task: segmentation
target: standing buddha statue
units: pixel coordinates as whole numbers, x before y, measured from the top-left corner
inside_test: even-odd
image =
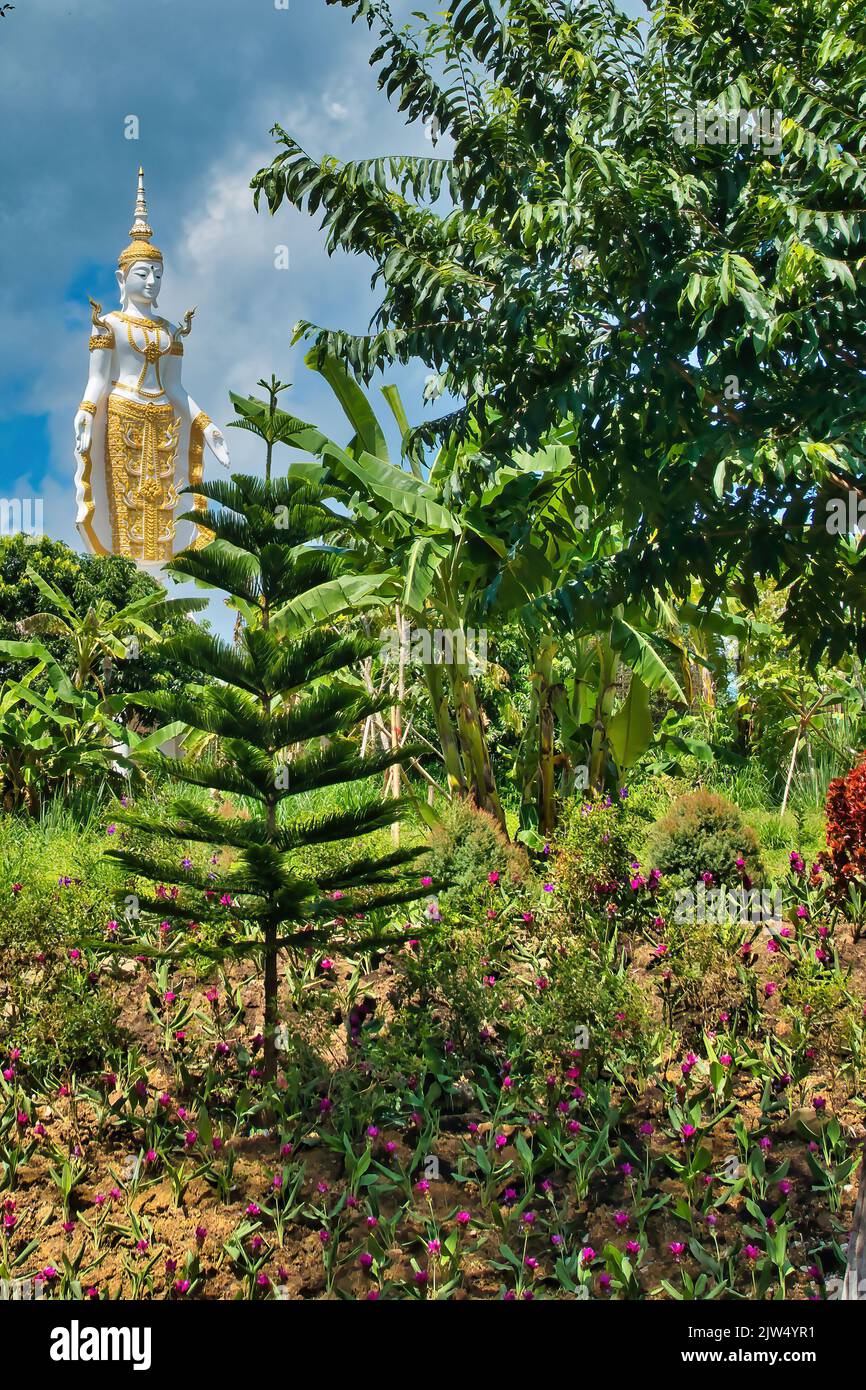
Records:
[[[157,570],[181,550],[206,544],[211,534],[191,522],[177,519],[186,511],[205,511],[206,501],[200,494],[179,496],[182,487],[202,482],[204,443],[226,468],[230,461],[224,436],[185,391],[180,377],[185,337],[189,336],[194,309],[176,327],[155,312],[163,274],[163,254],[153,244],[146,203],[143,171],[141,167],[130,244],[120,253],[116,273],[121,303],[120,310],[103,314],[101,305],[91,300],[90,370],[85,396],[75,416],[77,528],[92,553],[125,555],[145,570]]]

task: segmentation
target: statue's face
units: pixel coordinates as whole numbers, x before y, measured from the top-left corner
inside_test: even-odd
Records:
[[[121,283],[121,290],[128,301],[141,306],[155,306],[157,302],[162,280],[163,268],[159,261],[142,261],[132,263]]]

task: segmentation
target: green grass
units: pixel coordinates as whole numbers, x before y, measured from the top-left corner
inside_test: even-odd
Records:
[[[778,808],[741,808],[746,821],[754,830],[759,842],[767,872],[772,880],[781,877],[787,872],[790,853],[795,850],[801,853],[808,865],[812,863],[820,851],[826,848],[824,809],[814,808],[797,813],[788,808],[781,819]]]

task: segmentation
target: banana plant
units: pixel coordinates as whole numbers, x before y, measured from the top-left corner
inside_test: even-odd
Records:
[[[391,461],[385,434],[365,394],[341,364],[330,358],[320,362],[311,355],[307,363],[326,378],[354,432],[345,447],[300,421],[293,431],[281,430],[279,441],[314,457],[292,463],[289,475],[314,484],[347,511],[345,543],[352,551],[357,573],[307,593],[304,604],[315,605],[317,618],[393,604],[402,623],[428,634],[447,634],[444,659],[439,660],[433,638],[426,643],[421,666],[443,759],[449,795],[469,795],[505,828],[505,818],[495,778],[476,688],[471,630],[484,613],[479,599],[505,554],[505,544],[484,508],[466,487],[467,453],[442,448],[425,478],[420,463],[409,448],[410,429],[398,391],[387,385],[382,392],[401,434],[401,462]],[[261,419],[264,402],[232,396],[236,410],[252,423]],[[302,617],[289,606],[275,621],[284,628]]]
[[[397,389],[386,385],[382,393],[401,434],[400,460],[392,462],[384,431],[365,393],[340,362],[311,352],[306,361],[328,381],[354,433],[343,447],[313,426],[277,412],[274,441],[310,456],[292,463],[288,473],[316,486],[348,514],[343,543],[352,556],[354,570],[304,595],[304,613],[290,606],[275,620],[281,625],[391,607],[414,628],[444,630],[454,638],[449,661],[423,661],[423,676],[444,763],[449,795],[468,795],[505,825],[468,649],[468,632],[517,620],[526,643],[530,674],[530,703],[515,767],[521,798],[521,835],[528,843],[555,828],[557,768],[561,766],[560,793],[573,789],[577,766],[587,767],[590,789],[616,784],[655,741],[649,699],[656,690],[684,708],[688,702],[690,662],[704,662],[699,647],[682,639],[678,611],[661,596],[624,610],[605,599],[620,538],[611,532],[585,478],[576,474],[571,447],[572,427],[566,420],[533,454],[517,451],[506,464],[492,465],[471,437],[441,447],[424,475]],[[264,401],[232,396],[238,415],[255,426],[263,419]],[[682,742],[682,750],[705,756],[703,744]],[[678,740],[666,724],[661,742]],[[687,605],[696,623],[703,617],[696,605]]]
[[[14,660],[32,662],[22,680],[5,682],[0,689],[0,752],[2,756],[4,809],[24,804],[35,814],[43,799],[58,791],[66,793],[96,773],[108,778],[130,767],[129,752],[148,750],[183,732],[184,726],[178,723],[141,735],[123,726],[119,719],[127,700],[121,692],[107,696],[92,688],[80,690],[38,638],[27,641],[0,640],[0,652]]]
[[[24,636],[43,635],[60,637],[68,643],[73,656],[72,685],[81,692],[92,679],[104,697],[104,690],[96,667],[110,668],[111,663],[129,655],[131,640],[143,639],[158,643],[159,635],[152,623],[171,614],[185,615],[206,607],[208,600],[193,598],[166,598],[159,590],[147,594],[120,609],[115,609],[105,600],[99,600],[83,613],[78,612],[69,598],[46,580],[29,565],[25,573],[47,602],[49,608],[22,620],[17,627]]]

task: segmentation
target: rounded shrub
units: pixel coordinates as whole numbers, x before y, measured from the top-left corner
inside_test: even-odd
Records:
[[[432,832],[429,852],[423,861],[423,872],[432,879],[431,892],[441,894],[440,902],[448,911],[477,916],[478,908],[489,903],[489,875],[495,871],[509,891],[531,878],[528,859],[523,849],[509,843],[495,819],[465,799],[455,798],[443,812],[441,825]]]
[[[714,885],[732,888],[747,880],[754,885],[764,881],[764,870],[757,839],[752,829],[746,825],[738,808],[723,797],[705,790],[698,790],[680,797],[657,824],[650,836],[648,848],[653,862],[662,872],[666,879],[675,884],[694,884],[707,874],[711,874]]]

